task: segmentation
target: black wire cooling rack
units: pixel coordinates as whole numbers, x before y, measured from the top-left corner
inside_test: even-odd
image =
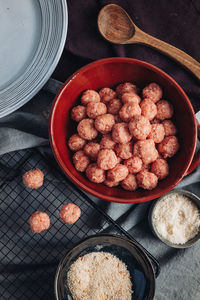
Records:
[[[54,299],[54,277],[58,263],[66,251],[83,238],[102,232],[108,232],[126,236],[133,240],[133,238],[125,231],[101,209],[86,195],[68,180],[56,167],[54,160],[51,156],[44,156],[39,151],[31,149],[19,151],[6,154],[0,157],[0,300],[23,300]],[[47,212],[51,220],[51,225],[49,229],[39,234],[33,234],[29,227],[29,216],[37,210]],[[63,204],[70,202],[77,204],[80,208],[82,213],[80,218],[75,224],[71,225],[64,224],[59,218],[59,211]],[[37,190],[32,190],[25,187],[22,182],[22,175],[27,171],[35,168],[39,168],[44,172],[45,176],[44,185]],[[155,267],[157,275],[159,271],[159,265],[155,258],[143,248],[149,256]]]

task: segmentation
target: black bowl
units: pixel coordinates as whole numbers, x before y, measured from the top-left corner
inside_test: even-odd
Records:
[[[149,300],[153,299],[155,291],[155,275],[154,270],[152,264],[150,260],[143,250],[134,242],[124,237],[108,234],[100,234],[98,235],[92,236],[83,240],[70,250],[66,254],[62,259],[59,264],[56,274],[55,279],[55,294],[56,300],[60,300],[73,299],[67,285],[67,273],[72,263],[76,261],[77,258],[91,252],[95,252],[99,251],[108,252],[114,255],[126,264],[127,268],[130,272],[133,289],[133,294],[132,299],[143,300]]]

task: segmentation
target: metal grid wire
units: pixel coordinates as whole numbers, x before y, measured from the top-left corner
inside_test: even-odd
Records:
[[[67,250],[83,238],[105,231],[108,227],[110,232],[122,235],[127,235],[125,231],[100,209],[82,192],[73,186],[59,171],[54,168],[53,159],[47,159],[37,151],[33,150],[26,150],[3,155],[0,159],[0,265],[0,300],[10,300],[21,299],[19,300],[36,299],[54,299],[54,293],[53,289],[55,272],[59,261]],[[29,216],[37,210],[46,212],[50,217],[51,221],[51,225],[49,229],[38,234],[33,234],[29,227]],[[35,168],[39,168],[43,171],[45,176],[44,185],[37,190],[32,190],[24,186],[22,182],[22,175],[27,171]],[[62,205],[71,202],[79,206],[82,213],[80,218],[75,224],[71,225],[64,224],[59,218],[59,211]]]

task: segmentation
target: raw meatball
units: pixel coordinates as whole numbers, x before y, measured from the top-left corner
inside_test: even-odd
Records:
[[[152,120],[153,120],[157,113],[157,109],[156,105],[152,100],[148,99],[144,99],[140,104],[141,110],[141,114],[147,118],[147,119],[151,121]]]
[[[124,161],[124,165],[126,165],[128,169],[129,172],[134,174],[140,172],[142,168],[143,163],[141,159],[137,156],[136,155]]]
[[[148,119],[143,116],[137,116],[139,117],[134,117],[129,123],[129,129],[132,136],[139,140],[145,140],[151,131],[151,125]]]
[[[110,180],[109,181],[108,179],[104,181],[104,184],[109,187],[115,187],[119,185],[119,182],[117,182]]]
[[[103,150],[103,148],[110,149],[114,149],[114,148],[116,144],[115,140],[114,142],[111,135],[112,134],[106,134],[104,135],[103,135],[101,140],[100,142],[100,146]]]
[[[134,103],[139,104],[141,100],[141,97],[140,99],[139,95],[131,93],[124,93],[121,98],[123,103],[125,104],[128,103]]]
[[[119,165],[122,161],[122,158],[118,157],[117,158],[117,162]]]
[[[119,115],[114,115],[115,123],[117,124],[118,123],[122,123],[123,122]]]
[[[68,142],[68,144],[69,148],[73,151],[76,151],[82,149],[86,143],[85,139],[81,138],[78,134],[75,134],[71,136]]]
[[[95,129],[94,125],[94,121],[90,119],[84,119],[78,124],[77,129],[78,133],[82,138],[87,140],[91,140],[97,137],[98,133],[99,132]]]
[[[107,110],[107,108],[105,104],[101,102],[94,102],[96,103],[91,102],[87,104],[86,112],[87,112],[88,117],[94,119],[98,116],[101,115],[106,114]]]
[[[116,98],[116,92],[110,88],[106,87],[104,88],[102,88],[99,92],[100,97],[102,102],[105,103],[107,103],[113,99]]]
[[[43,184],[44,178],[44,174],[41,170],[37,168],[38,169],[34,169],[27,172],[23,175],[22,179],[25,186],[32,189],[36,189],[40,188]]]
[[[112,135],[113,140],[117,143],[128,143],[131,139],[132,137],[129,131],[128,125],[125,123],[118,123],[113,126]]]
[[[176,136],[167,136],[169,137],[165,137],[163,141],[159,144],[158,145],[158,150],[162,155],[165,159],[169,157],[169,158],[175,155],[176,153],[179,149],[179,145],[178,140]]]
[[[93,142],[89,142],[89,143],[85,145],[84,150],[85,153],[91,160],[96,161],[97,159],[98,154],[100,150],[100,145],[97,143]]]
[[[109,103],[107,107],[108,111],[108,113],[112,114],[113,115],[117,115],[119,112],[122,106],[122,102],[118,99],[112,99]]]
[[[84,105],[86,105],[91,102],[100,102],[100,96],[96,91],[92,90],[87,90],[82,94],[81,99],[81,103]]]
[[[150,123],[153,124],[160,124],[161,122],[161,121],[155,118],[153,120],[152,119]]]
[[[105,181],[105,171],[98,167],[99,166],[95,163],[91,164],[87,167],[86,171],[86,175],[91,182],[98,183],[103,183],[101,182]]]
[[[142,92],[143,98],[147,98],[150,99],[155,103],[161,99],[162,97],[162,93],[163,95],[162,88],[157,84],[155,83],[151,83],[145,87]]]
[[[164,126],[161,124],[152,124],[151,127],[151,131],[148,137],[148,138],[153,139],[155,143],[160,143],[164,138],[165,134],[164,130]]]
[[[108,169],[107,175],[107,179],[112,181],[119,182],[126,178],[128,174],[128,169],[125,165],[119,164],[117,164],[113,169],[109,170]]]
[[[176,135],[177,131],[177,129],[171,120],[164,120],[162,123],[164,127],[165,135],[165,136],[169,136]]]
[[[114,116],[110,114],[103,114],[105,115],[98,116],[95,121],[95,126],[97,130],[103,134],[105,134],[111,131],[113,126],[115,123]]]
[[[157,113],[156,118],[160,120],[168,119],[172,117],[173,115],[173,109],[172,105],[167,101],[165,100],[161,100],[156,104],[157,108]]]
[[[123,159],[127,159],[131,157],[132,157],[132,155],[133,147],[132,142],[128,142],[128,143],[121,144],[117,143],[115,147],[115,151],[117,155],[117,156]]]
[[[153,173],[149,172],[145,170],[144,170],[140,172],[136,175],[137,182],[139,187],[142,187],[144,189],[151,190],[155,188],[157,186],[158,182],[158,177]]]
[[[77,106],[76,106],[72,109],[71,114],[72,119],[76,121],[77,122],[79,122],[86,117],[86,110],[85,106],[79,105]]]
[[[127,103],[125,104],[124,104],[119,112],[119,115],[122,120],[126,122],[129,122],[133,117],[140,116],[141,114],[141,110],[140,106],[136,103]]]
[[[75,167],[78,171],[83,172],[85,171],[90,162],[89,158],[88,157],[84,152],[85,151],[80,150],[76,152],[73,156],[73,162]]]
[[[162,159],[158,159],[152,163],[151,168],[151,172],[155,174],[160,180],[164,179],[167,175],[168,177],[169,171],[169,167],[167,162],[165,161],[167,160]]]
[[[145,165],[147,165],[151,163],[157,159],[158,155],[158,151],[156,150],[154,141],[151,139],[146,139],[148,140],[138,141],[136,142],[133,147],[133,154],[139,156],[142,160]]]
[[[121,97],[124,93],[128,93],[137,94],[137,89],[136,85],[133,84],[129,82],[125,82],[127,83],[123,83],[117,86],[116,89],[117,94],[120,99]]]
[[[81,215],[81,211],[79,207],[76,205],[72,203],[68,203],[68,204],[63,205],[59,213],[60,219],[64,222],[68,224],[73,224],[79,219]]]
[[[114,168],[117,163],[117,157],[114,151],[110,149],[103,149],[99,151],[97,159],[97,163],[98,167],[104,170],[108,170]]]
[[[148,164],[145,164],[143,163],[141,171],[145,171],[143,170],[148,171],[150,171],[150,166],[152,165]]]
[[[47,230],[50,226],[50,219],[48,215],[45,212],[37,211],[36,212],[32,214],[29,220],[31,230],[35,233],[40,233],[42,231]]]
[[[127,174],[129,175],[120,183],[123,189],[124,188],[126,190],[131,191],[135,191],[137,188],[138,187],[135,175],[131,174]]]

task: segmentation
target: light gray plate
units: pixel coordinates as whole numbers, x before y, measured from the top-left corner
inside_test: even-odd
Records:
[[[66,0],[0,0],[0,21],[1,19],[0,33],[0,118],[16,110],[30,100],[42,87],[50,77],[54,70],[59,60],[63,50],[67,33],[68,17]]]

